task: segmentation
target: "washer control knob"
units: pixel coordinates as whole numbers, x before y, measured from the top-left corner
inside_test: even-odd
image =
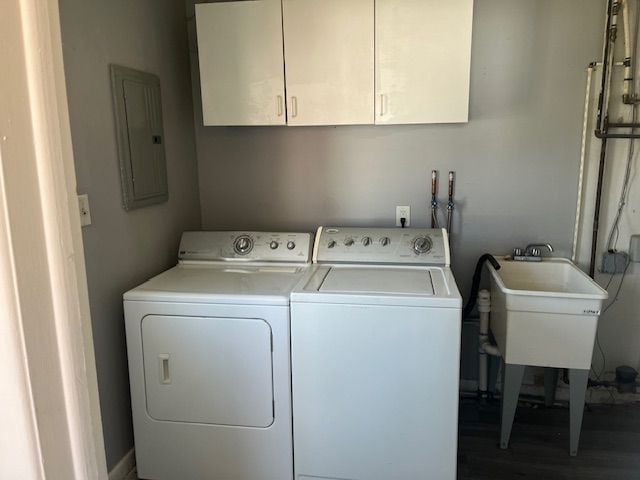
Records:
[[[384,237],[380,238],[380,243],[382,246],[386,246],[389,245],[390,241],[389,237]]]
[[[354,244],[354,240],[351,238],[347,238],[344,243],[346,247],[347,246],[352,246]]]
[[[334,240],[330,240],[328,243],[328,248],[334,248],[336,245],[336,241]]]
[[[432,247],[432,243],[429,237],[417,237],[413,242],[413,251],[417,254],[422,254],[426,253],[430,251]]]
[[[272,240],[269,245],[269,247],[273,250],[277,249],[279,245],[278,241]]]
[[[370,237],[367,236],[362,239],[362,243],[364,246],[368,246],[370,245],[372,241]]]
[[[296,246],[295,242],[291,240],[287,242],[287,249],[289,250],[293,250]]]
[[[242,255],[246,255],[252,250],[253,246],[253,242],[252,238],[246,235],[241,236],[237,237],[234,243],[234,250],[237,254]]]

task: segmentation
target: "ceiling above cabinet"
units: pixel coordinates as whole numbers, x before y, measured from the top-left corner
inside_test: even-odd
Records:
[[[468,112],[473,0],[450,0],[446,2],[431,0],[256,0],[196,4],[197,31],[204,126],[392,124],[468,122]]]

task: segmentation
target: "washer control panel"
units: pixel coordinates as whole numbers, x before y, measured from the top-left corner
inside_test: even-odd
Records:
[[[306,263],[310,262],[312,239],[312,235],[308,233],[238,231],[220,232],[212,232],[197,231],[193,232],[184,232],[180,244],[178,256],[180,260],[213,261],[228,261],[283,262]]]
[[[408,264],[449,266],[450,260],[448,236],[445,229],[395,228],[379,228],[321,227],[318,232],[314,249],[314,262],[321,263],[361,263],[384,264]]]

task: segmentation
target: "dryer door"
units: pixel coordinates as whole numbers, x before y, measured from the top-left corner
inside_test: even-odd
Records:
[[[273,422],[272,348],[271,329],[268,323],[260,319],[253,319],[148,315],[141,321],[146,398],[148,414],[154,419],[168,421],[256,427],[269,427]]]

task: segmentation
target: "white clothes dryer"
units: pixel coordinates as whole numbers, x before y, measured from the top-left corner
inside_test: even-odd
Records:
[[[157,480],[288,480],[293,478],[290,367],[289,300],[291,290],[309,270],[312,235],[301,233],[226,232],[185,232],[181,240],[178,265],[124,294],[124,302],[137,468],[139,478]]]
[[[450,268],[448,239],[445,230],[403,229],[321,228],[316,235],[314,273],[295,288],[291,296],[292,369],[295,469],[296,480],[452,480],[456,479],[459,366],[462,300]]]

